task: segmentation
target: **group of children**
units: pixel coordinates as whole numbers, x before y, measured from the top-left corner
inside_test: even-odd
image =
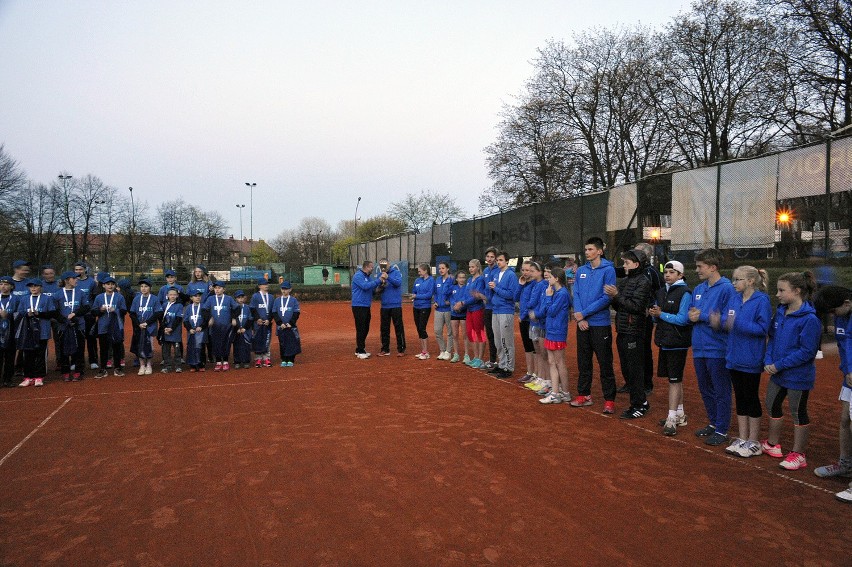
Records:
[[[85,354],[87,343],[96,339],[100,358],[89,365],[98,371],[95,378],[105,378],[111,368],[115,376],[123,376],[125,364],[125,327],[128,316],[133,330],[129,349],[139,367],[138,375],[153,374],[154,341],[161,345],[162,373],[181,372],[185,363],[190,372],[205,372],[207,363],[213,363],[215,372],[231,370],[230,360],[233,355],[234,368],[249,367],[268,367],[272,365],[270,349],[273,326],[278,339],[282,367],[291,367],[302,348],[297,324],[300,314],[299,301],[291,295],[292,287],[287,281],[280,284],[280,295],[272,296],[267,279],[257,280],[257,291],[249,298],[241,289],[228,296],[223,283],[209,280],[203,266],[198,266],[186,288],[177,284],[174,270],[165,271],[167,283],[155,295],[150,278],[140,278],[135,295],[119,289],[115,278],[103,273],[94,278],[88,277],[85,265],[78,262],[75,271],[65,271],[57,281],[20,277],[28,272],[26,261],[16,261],[13,267],[17,276],[0,276],[0,374],[4,386],[16,386],[15,374],[23,376],[18,386],[44,386],[48,342],[53,335],[62,380],[69,382],[82,380],[86,369]]]

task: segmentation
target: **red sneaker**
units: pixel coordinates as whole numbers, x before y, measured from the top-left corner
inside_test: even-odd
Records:
[[[63,373],[62,376],[63,381],[66,382],[70,382],[71,380],[70,374],[68,373]]]
[[[603,414],[614,414],[615,410],[615,405],[613,401],[605,401],[603,410]]]
[[[222,363],[220,362],[215,363],[214,372],[218,372],[222,370]]]
[[[261,368],[263,365],[263,363],[260,358],[255,361],[255,368]]]
[[[224,362],[222,365],[222,371],[228,371],[230,370],[230,366],[228,362]]]
[[[579,407],[590,406],[593,404],[592,399],[590,395],[586,396],[579,395],[569,402],[570,406],[575,407]]]
[[[264,367],[266,367],[268,368],[272,366],[272,363],[270,358],[266,358],[264,361]]]

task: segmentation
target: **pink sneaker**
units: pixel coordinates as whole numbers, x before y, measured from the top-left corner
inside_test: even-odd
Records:
[[[587,396],[579,395],[569,402],[570,406],[575,407],[580,407],[591,406],[593,403],[591,396],[589,395]]]
[[[43,384],[43,379],[41,378],[35,378],[34,381],[34,386],[37,387],[41,387],[45,384]]]
[[[218,372],[222,370],[222,363],[220,362],[216,362],[214,369],[214,372]]]
[[[263,363],[264,367],[266,367],[268,368],[272,366],[272,363],[270,358],[266,358]]]
[[[806,459],[804,454],[792,451],[791,451],[783,461],[779,463],[779,466],[787,470],[796,470],[807,467]]]
[[[226,371],[230,370],[230,366],[228,362],[224,362],[222,365],[222,371]]]
[[[605,401],[602,414],[614,414],[615,410],[615,405],[613,401]]]
[[[19,387],[27,387],[33,384],[33,380],[30,378],[25,378],[19,385]]]
[[[772,445],[768,442],[768,439],[761,441],[762,452],[771,457],[778,458],[782,458],[783,455],[780,444]]]

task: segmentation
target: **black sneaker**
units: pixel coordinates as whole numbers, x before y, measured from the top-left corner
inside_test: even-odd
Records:
[[[500,374],[505,371],[504,370],[498,366],[494,366],[494,367],[488,370],[487,371],[488,374],[496,375]]]
[[[506,369],[502,369],[497,374],[496,372],[495,377],[499,379],[507,379],[512,377],[513,376],[513,372]]]
[[[711,435],[707,436],[704,443],[711,446],[716,446],[721,445],[728,442],[728,435],[719,433],[714,431]]]
[[[637,407],[630,407],[625,410],[620,416],[621,419],[634,419],[644,417],[650,408],[649,404],[646,402],[643,406]]]
[[[708,437],[712,435],[716,432],[714,425],[707,425],[707,426],[694,432],[697,437]]]

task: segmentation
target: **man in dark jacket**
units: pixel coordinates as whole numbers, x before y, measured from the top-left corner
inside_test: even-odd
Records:
[[[626,277],[620,281],[617,287],[610,285],[605,286],[604,291],[611,299],[611,305],[616,311],[615,323],[617,334],[616,343],[623,375],[630,389],[630,407],[621,414],[621,419],[633,419],[642,417],[651,409],[646,397],[644,385],[644,354],[643,341],[646,331],[646,317],[651,298],[651,284],[644,274],[644,270],[648,263],[647,256],[640,250],[630,250],[622,253]]]

